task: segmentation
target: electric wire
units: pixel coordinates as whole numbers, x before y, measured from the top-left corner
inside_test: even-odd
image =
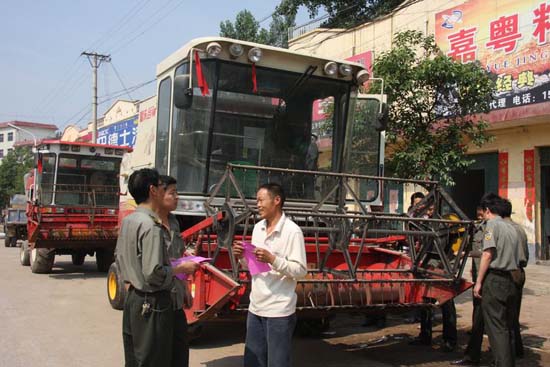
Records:
[[[163,14],[155,21],[142,31],[124,43],[120,45],[111,52],[111,54],[115,54],[125,48],[137,39],[146,33],[163,20],[173,12],[179,7],[184,4],[184,0],[177,0],[176,5],[171,8],[167,9],[169,10]],[[172,2],[172,0],[169,0],[166,5]],[[154,13],[158,14],[159,12]],[[163,9],[161,8],[159,11]]]
[[[130,93],[127,89],[119,73],[112,62],[110,64],[118,79],[122,86],[126,92],[126,93],[130,99],[130,100],[134,100],[133,99]]]

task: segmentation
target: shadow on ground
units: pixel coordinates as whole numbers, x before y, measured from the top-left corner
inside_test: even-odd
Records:
[[[94,261],[87,261],[82,265],[73,265],[71,261],[58,261],[56,260],[49,276],[50,278],[66,280],[81,279],[89,279],[106,278],[106,273],[98,272],[96,265]]]

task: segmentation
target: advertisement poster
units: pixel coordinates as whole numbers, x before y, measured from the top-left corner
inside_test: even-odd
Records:
[[[97,141],[98,144],[103,144],[125,146],[133,147],[135,145],[136,137],[138,116],[137,115],[130,118],[112,124],[98,130]]]
[[[524,106],[535,107],[538,114],[548,113],[550,106],[550,1],[532,0],[472,0],[436,14],[435,29],[436,42],[445,54],[463,63],[478,61],[489,71],[495,74],[497,92],[490,106],[492,111]],[[540,104],[548,103],[546,108]]]

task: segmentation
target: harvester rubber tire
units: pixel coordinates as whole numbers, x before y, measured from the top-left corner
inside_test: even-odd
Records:
[[[104,249],[99,249],[101,250],[97,250],[95,256],[96,256],[96,260],[97,270],[104,273],[108,272],[110,266],[114,261],[114,250]]]
[[[6,235],[4,239],[4,243],[5,247],[10,247],[11,245],[11,237],[10,237]]]
[[[39,249],[34,248],[31,252],[31,271],[34,273],[46,274],[51,272],[54,263],[55,257],[55,251],[50,249],[39,248]]]
[[[107,293],[110,304],[113,309],[119,310],[123,310],[127,293],[124,282],[120,276],[118,267],[116,263],[112,263],[108,271],[107,282]]]
[[[30,266],[30,253],[28,243],[27,241],[23,241],[20,248],[20,262],[22,266]]]
[[[71,254],[72,264],[78,266],[83,265],[85,260],[86,254],[87,253],[82,253],[79,252]]]

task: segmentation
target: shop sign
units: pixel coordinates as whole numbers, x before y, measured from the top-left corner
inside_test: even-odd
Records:
[[[445,54],[463,63],[478,61],[489,71],[496,75],[496,95],[490,106],[491,110],[505,109],[550,101],[550,1],[532,0],[472,0],[436,14],[436,42]]]
[[[138,115],[132,117],[109,125],[98,130],[97,144],[103,144],[125,146],[133,147],[136,141],[137,125]]]

